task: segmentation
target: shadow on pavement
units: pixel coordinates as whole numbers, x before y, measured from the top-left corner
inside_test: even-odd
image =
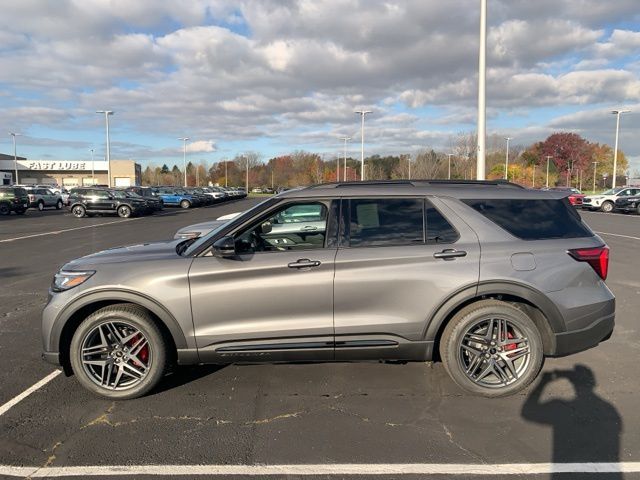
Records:
[[[539,384],[533,389],[522,408],[522,417],[530,421],[550,426],[553,430],[552,463],[614,462],[618,462],[620,453],[620,439],[623,425],[621,417],[615,407],[595,393],[596,380],[592,369],[582,365],[577,365],[571,370],[558,370],[543,373]],[[576,396],[570,400],[555,398],[543,399],[543,393],[546,387],[560,379],[567,379],[572,385]],[[606,475],[606,479],[623,479],[621,472]],[[566,478],[566,474],[554,473],[552,479]]]
[[[227,365],[205,365],[203,366],[181,366],[175,367],[173,371],[168,375],[165,376],[157,387],[152,391],[151,395],[159,393],[176,388],[217,372]]]

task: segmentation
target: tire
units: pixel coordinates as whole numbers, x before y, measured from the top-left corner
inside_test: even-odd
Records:
[[[638,206],[636,208],[636,214],[639,215],[640,215],[640,204],[638,204]]]
[[[167,366],[168,351],[166,341],[161,332],[147,311],[135,305],[129,304],[119,304],[105,307],[95,312],[85,319],[74,333],[70,346],[69,357],[72,368],[80,384],[93,393],[102,397],[114,400],[130,399],[143,396],[156,386],[163,376]],[[93,344],[94,353],[86,357],[94,363],[88,364],[83,363],[83,348]],[[96,347],[101,347],[104,343],[105,347],[96,351]],[[113,326],[119,337],[117,341]],[[134,338],[124,342],[128,336]],[[119,369],[124,372],[118,376]]]
[[[180,207],[184,209],[187,209],[191,207],[191,202],[185,199],[180,202]]]
[[[606,201],[601,205],[600,210],[603,212],[608,213],[612,212],[614,208],[614,204],[610,201]]]
[[[2,202],[1,204],[0,202],[0,215],[9,215],[11,211],[11,207],[6,203]]]
[[[73,215],[77,218],[83,218],[86,214],[86,210],[84,206],[80,205],[74,205],[71,210]]]
[[[124,218],[129,218],[131,215],[132,211],[130,207],[126,205],[122,205],[118,207],[117,212],[119,217]]]
[[[45,207],[44,203],[43,201],[39,201],[37,204],[37,208],[39,211],[43,211]]]
[[[446,370],[456,384],[472,394],[487,397],[501,397],[514,394],[524,389],[537,377],[544,362],[543,345],[539,331],[529,316],[522,310],[511,304],[496,300],[482,300],[460,310],[448,323],[442,335],[440,343],[440,354]],[[497,320],[506,328],[507,333],[504,337],[505,344],[497,340],[495,333],[499,332]],[[488,324],[492,324],[493,340],[488,340],[485,336],[489,329]],[[514,342],[522,337],[522,342]],[[488,371],[487,376],[479,378]],[[475,355],[470,352],[476,352],[481,355]],[[481,345],[486,340],[486,346]],[[508,365],[505,358],[510,360]],[[485,331],[483,325],[487,325]]]
[[[56,204],[56,209],[58,210],[62,209],[63,205],[63,204],[62,200],[58,200]]]
[[[162,201],[160,201],[159,206],[159,211],[165,210],[164,209],[164,202]]]

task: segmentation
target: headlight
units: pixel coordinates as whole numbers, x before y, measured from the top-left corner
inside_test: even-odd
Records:
[[[96,271],[60,271],[55,274],[52,285],[52,290],[58,292],[65,291],[80,285],[89,279]]]
[[[197,231],[189,231],[187,232],[177,232],[175,238],[178,239],[191,239],[196,238],[200,236],[201,232]]]

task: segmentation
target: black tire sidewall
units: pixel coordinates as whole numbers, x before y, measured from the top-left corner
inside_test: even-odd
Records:
[[[10,206],[5,203],[0,203],[0,215],[9,215],[11,211],[11,210]]]
[[[63,204],[61,200],[58,200],[56,203],[56,209],[60,210],[62,208]]]
[[[77,218],[83,218],[86,214],[86,210],[83,206],[79,205],[75,205],[77,206],[72,207],[72,211],[73,215]],[[75,212],[78,210],[82,211],[82,215],[79,215]]]
[[[43,211],[45,207],[44,204],[44,202],[40,201],[39,201],[37,205],[37,209],[40,211]]]
[[[501,397],[515,394],[528,386],[537,376],[544,362],[543,343],[539,332],[536,326],[526,313],[516,307],[504,302],[487,300],[479,302],[463,309],[451,319],[442,336],[440,351],[445,368],[455,383],[465,390],[475,395],[490,397]],[[460,338],[472,324],[487,317],[507,319],[524,332],[529,340],[530,352],[530,363],[526,372],[514,383],[502,388],[488,388],[477,384],[467,377],[459,362],[458,353]]]
[[[79,382],[92,393],[113,400],[137,398],[144,395],[156,386],[163,376],[166,368],[167,358],[167,348],[161,332],[145,311],[133,306],[122,305],[106,307],[94,313],[81,323],[73,336],[70,347],[69,356],[72,368]],[[98,325],[108,321],[122,321],[130,324],[139,329],[147,339],[152,353],[152,361],[149,372],[141,383],[130,389],[118,391],[114,391],[103,388],[94,383],[85,372],[81,363],[81,342],[89,332]]]
[[[122,205],[118,207],[117,211],[118,215],[122,218],[128,218],[131,216],[132,212],[131,208],[125,205]]]

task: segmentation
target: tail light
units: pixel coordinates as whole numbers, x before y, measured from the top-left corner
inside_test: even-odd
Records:
[[[606,280],[608,272],[609,258],[609,248],[606,246],[599,246],[601,247],[589,248],[581,248],[568,250],[568,254],[576,260],[583,262],[587,262],[602,279]]]

